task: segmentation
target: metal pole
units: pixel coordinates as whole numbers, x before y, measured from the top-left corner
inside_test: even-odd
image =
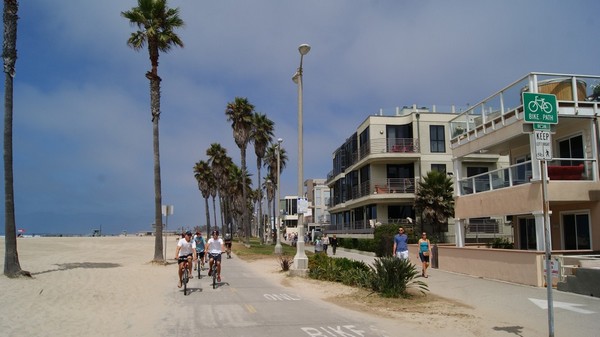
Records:
[[[552,287],[551,266],[551,245],[550,234],[549,207],[549,203],[547,193],[547,183],[546,164],[546,160],[541,160],[542,182],[543,205],[545,238],[545,254],[546,276],[548,317],[549,333],[549,337],[554,337],[554,324],[553,301]]]
[[[283,139],[279,138],[277,148],[277,202],[276,200],[277,213],[275,221],[276,244],[274,254],[282,254],[282,247],[280,239],[280,231],[279,233],[281,227],[280,222],[280,164],[280,160],[281,144]]]
[[[302,66],[303,56],[309,52],[310,46],[306,44],[299,45],[299,51],[301,55],[300,65],[294,78],[297,78],[298,90],[298,199],[303,198],[303,81]],[[308,267],[308,259],[305,253],[304,230],[304,214],[299,212],[298,206],[298,221],[297,225],[298,233],[297,252],[294,258],[294,268],[298,273],[304,275]]]

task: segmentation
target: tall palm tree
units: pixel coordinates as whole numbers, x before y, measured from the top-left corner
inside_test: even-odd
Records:
[[[17,250],[17,241],[14,196],[13,173],[13,147],[12,143],[13,119],[13,81],[15,73],[15,67],[17,56],[16,44],[17,32],[18,10],[18,1],[14,0],[5,0],[3,12],[4,30],[3,38],[4,38],[2,58],[3,57],[5,77],[5,103],[4,126],[4,168],[5,202],[5,248],[4,275],[12,278],[17,277],[22,275],[31,276],[30,273],[21,269]]]
[[[278,144],[272,144],[267,148],[266,152],[264,165],[266,166],[268,171],[268,175],[273,183],[273,191],[276,191],[279,185],[277,170],[277,154],[279,151],[279,178],[286,165],[288,160],[287,154],[285,149]],[[280,212],[277,208],[275,202],[275,196],[272,201],[273,203],[273,218],[276,219],[276,212]],[[277,232],[281,229],[277,228]]]
[[[225,232],[225,209],[224,205],[225,201],[224,196],[225,192],[224,185],[225,181],[224,177],[226,176],[228,163],[231,159],[227,155],[227,150],[218,143],[212,143],[205,153],[209,158],[208,162],[211,166],[215,181],[215,188],[219,195],[221,222],[222,231]],[[216,221],[214,226],[218,227]]]
[[[167,7],[167,0],[138,0],[138,6],[121,13],[124,18],[128,19],[131,25],[138,27],[138,31],[132,33],[126,43],[137,52],[147,45],[151,66],[151,71],[146,72],[146,76],[150,81],[151,111],[153,127],[154,178],[155,200],[155,224],[156,228],[154,262],[164,262],[162,239],[162,220],[161,207],[162,201],[160,167],[159,142],[160,93],[160,85],[161,79],[158,74],[159,52],[168,52],[174,47],[183,47],[183,42],[173,30],[184,26],[184,22],[179,16],[179,8],[172,9]]]
[[[255,113],[253,116],[252,129],[251,138],[254,144],[255,153],[257,161],[257,186],[260,192],[261,199],[263,194],[262,192],[261,173],[262,161],[266,153],[266,148],[273,138],[274,124],[266,115],[259,113]],[[260,200],[258,210],[258,235],[262,245],[264,242],[263,228],[264,230],[262,211],[262,200]]]
[[[421,215],[421,229],[423,229],[423,222],[431,225],[435,234],[437,233],[440,225],[445,223],[449,217],[454,217],[454,211],[453,182],[444,172],[434,171],[429,171],[422,181],[419,182],[414,203],[414,207],[417,213]]]
[[[202,195],[205,200],[205,209],[206,219],[207,233],[211,232],[210,231],[210,215],[209,204],[208,200],[211,195],[211,185],[210,181],[214,179],[210,165],[205,161],[200,161],[195,164],[193,171],[194,171],[194,176],[197,181],[199,189]]]
[[[252,120],[254,112],[254,106],[249,102],[247,98],[235,97],[234,101],[228,103],[225,112],[228,121],[232,123],[233,135],[236,145],[240,148],[241,156],[241,169],[243,173],[247,172],[246,159],[246,154],[247,146],[249,142],[252,129]],[[250,227],[249,222],[248,209],[244,207],[242,211],[242,224],[244,228],[245,236],[245,243],[249,246],[250,232]],[[248,192],[246,184],[242,184],[242,197],[246,202],[248,199]]]
[[[273,179],[270,174],[267,174],[267,177],[265,177],[265,181],[263,185],[263,189],[266,191],[267,205],[267,223],[271,226],[271,202],[274,200],[275,194]]]

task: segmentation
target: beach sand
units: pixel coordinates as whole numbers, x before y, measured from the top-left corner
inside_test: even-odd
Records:
[[[174,265],[153,265],[154,237],[44,237],[18,238],[19,259],[22,269],[32,273],[32,278],[10,279],[0,275],[0,336],[156,336],[154,322],[163,319],[175,287]],[[420,305],[411,302],[410,307],[394,305],[386,307],[385,302],[369,303],[370,299],[377,302],[377,296],[361,295],[356,293],[356,289],[339,284],[286,276],[273,258],[248,262],[256,269],[261,270],[261,274],[275,282],[302,292],[302,296],[326,301],[362,312],[371,312],[381,318],[392,320],[402,318],[406,323],[419,324],[424,312],[440,312],[435,329],[463,329],[472,323],[471,308],[462,307],[454,303],[430,297]],[[175,237],[167,242],[167,251],[175,253]],[[0,238],[0,245],[4,246],[4,238]],[[2,250],[2,269],[4,261],[4,250]]]

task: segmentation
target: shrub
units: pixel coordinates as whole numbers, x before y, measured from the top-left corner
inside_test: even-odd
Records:
[[[494,248],[507,249],[513,249],[514,247],[514,243],[512,242],[507,238],[495,238],[495,239],[491,241],[488,245],[488,247]]]
[[[419,280],[415,280],[418,273],[414,265],[407,260],[390,257],[385,257],[375,260],[374,267],[371,267],[374,274],[372,281],[372,290],[376,291],[384,297],[408,297],[407,288],[416,288],[423,292],[428,290],[427,284]]]
[[[342,283],[350,286],[369,287],[372,282],[372,272],[370,267],[361,261],[357,261],[345,258],[331,258],[324,254],[315,254],[310,256],[309,257],[309,277],[315,279]]]
[[[293,263],[293,257],[285,254],[282,254],[278,256],[278,261],[282,271],[289,271],[291,266]]]

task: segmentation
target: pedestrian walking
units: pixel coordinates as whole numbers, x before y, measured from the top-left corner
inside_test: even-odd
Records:
[[[393,251],[393,255],[401,259],[407,259],[409,258],[408,253],[408,237],[405,233],[403,228],[401,227],[400,226],[398,234],[395,235],[394,240]]]
[[[333,255],[336,255],[336,251],[338,243],[337,240],[335,233],[331,239],[329,239],[330,244],[332,248]]]

